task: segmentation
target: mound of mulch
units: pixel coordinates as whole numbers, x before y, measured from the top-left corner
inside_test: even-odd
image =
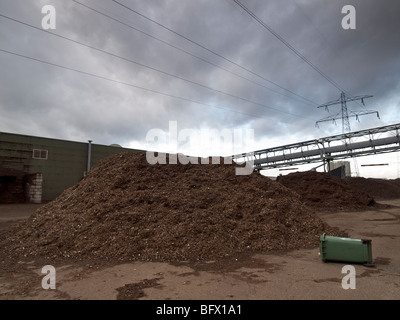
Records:
[[[396,199],[400,198],[400,179],[381,179],[371,178],[355,177],[344,179],[344,181],[347,185],[353,188],[368,194],[373,197],[377,200],[392,199]]]
[[[369,209],[376,205],[374,198],[368,194],[352,186],[341,179],[328,173],[312,171],[308,171],[304,172],[296,172],[283,176],[279,176],[277,180],[278,182],[294,191],[300,195],[303,202],[308,206],[316,210],[329,211],[356,210],[360,210]]]
[[[0,240],[0,258],[22,257],[71,258],[80,260],[89,259],[100,259],[104,261],[128,261],[132,260],[153,261],[191,261],[230,256],[237,253],[314,247],[318,245],[320,236],[323,232],[333,235],[343,235],[340,231],[325,224],[314,212],[304,205],[302,197],[286,187],[255,172],[247,176],[235,176],[235,164],[206,165],[182,164],[148,165],[145,152],[114,155],[102,161],[78,184],[68,189],[55,200],[43,206],[28,219],[19,224]]]

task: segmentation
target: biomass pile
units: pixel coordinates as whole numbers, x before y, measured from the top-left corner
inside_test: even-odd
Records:
[[[400,198],[400,179],[378,179],[372,178],[355,177],[343,180],[346,184],[353,188],[366,193],[370,195],[376,199],[376,200],[381,199],[396,199]]]
[[[327,173],[312,171],[307,171],[305,172],[297,172],[282,176],[277,179],[278,182],[294,191],[300,195],[306,205],[314,209],[327,211],[350,210],[361,210],[370,208],[376,204],[375,199],[368,194],[351,186],[338,177],[332,175]]]
[[[235,165],[155,164],[147,164],[145,152],[118,154],[103,160],[82,180],[53,201],[42,207],[29,218],[12,229],[0,245],[3,257],[30,257],[93,259],[116,261],[142,260],[147,261],[192,261],[223,257],[245,252],[314,247],[318,245],[320,235],[324,232],[333,235],[342,235],[339,231],[328,226],[311,210],[302,204],[300,196],[282,185],[255,172],[248,176],[235,176]]]

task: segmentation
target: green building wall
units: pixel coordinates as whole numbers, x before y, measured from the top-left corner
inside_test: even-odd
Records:
[[[0,132],[0,176],[8,176],[12,175],[21,177],[29,174],[42,173],[43,180],[42,187],[42,201],[51,201],[61,194],[64,190],[74,185],[82,179],[87,171],[88,151],[89,142],[77,142],[47,138]],[[96,165],[98,161],[113,154],[124,152],[136,152],[141,150],[124,148],[117,146],[108,146],[91,143],[90,168]],[[40,150],[47,150],[47,159],[33,159],[33,149]]]

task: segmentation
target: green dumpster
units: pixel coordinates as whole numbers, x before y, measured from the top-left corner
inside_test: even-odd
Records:
[[[329,236],[324,233],[320,237],[319,250],[320,248],[320,256],[323,262],[329,261],[333,261],[354,263],[358,263],[368,265],[372,265],[372,240],[366,239],[355,239]]]

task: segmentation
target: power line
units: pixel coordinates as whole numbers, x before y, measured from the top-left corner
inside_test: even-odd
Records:
[[[367,110],[356,112],[348,110],[347,106],[347,102],[360,100],[364,106],[364,99],[371,98],[373,95],[367,95],[351,97],[347,98],[343,91],[340,98],[336,100],[328,102],[318,107],[319,108],[324,108],[328,111],[328,107],[340,104],[341,106],[341,112],[334,116],[330,116],[326,118],[316,121],[316,127],[320,123],[330,121],[336,123],[336,120],[341,119],[342,121],[342,133],[344,134],[350,132],[351,130],[349,118],[354,116],[358,121],[360,116],[371,114],[376,114],[380,119],[378,111]],[[350,115],[349,112],[350,111]]]
[[[256,76],[261,79],[274,85],[287,92],[289,92],[294,95],[310,102],[316,105],[316,103],[276,83],[266,78],[247,68],[229,59],[214,51],[199,43],[194,41],[187,37],[160,23],[129,7],[121,3],[116,0],[112,0],[113,2],[130,11],[156,24],[164,29],[168,31],[205,50],[232,64],[249,73]]]
[[[266,29],[299,57],[316,71],[323,77],[340,91],[346,93],[350,97],[354,97],[337,83],[328,76],[308,59],[295,48],[287,41],[269,26],[258,17],[243,4],[238,0],[232,0],[251,16],[255,20]],[[365,106],[360,104],[363,108]],[[359,104],[358,101],[355,102]]]
[[[326,45],[330,45],[330,44],[326,37],[315,25],[312,20],[297,3],[296,0],[292,0],[292,1],[301,12],[307,19],[309,22],[318,33],[323,39]],[[331,47],[331,50],[335,52],[336,56],[339,57],[341,56],[340,52],[334,47]],[[364,106],[365,105],[360,103],[356,100],[354,100],[356,103],[366,110],[366,107]],[[355,98],[349,92],[345,92],[348,97],[353,98]]]
[[[340,87],[341,86],[331,79],[322,71],[308,59],[295,48],[287,41],[269,26],[265,23],[251,11],[244,5],[238,0],[232,0],[252,17],[257,22],[266,29],[274,36],[293,52],[300,58],[310,66],[339,90],[341,91],[345,91],[344,89]]]
[[[169,73],[161,70],[138,62],[118,55],[104,50],[64,36],[42,29],[21,21],[4,15],[0,13],[0,17],[2,17],[24,25],[35,29],[49,34],[77,44],[100,52],[123,60],[157,72],[168,76],[173,77],[186,82],[202,87],[215,92],[226,95],[230,97],[262,107],[284,113],[301,118],[305,118],[302,116],[283,111],[277,108],[273,107],[253,101],[249,99],[245,98],[213,88],[182,77],[175,75]]]
[[[119,23],[129,28],[145,35],[166,45],[184,53],[206,63],[236,76],[256,85],[262,87],[275,93],[297,101],[303,103],[311,103],[315,105],[319,105],[318,104],[304,97],[298,96],[303,100],[300,100],[285,93],[280,92],[253,80],[243,76],[230,70],[220,66],[215,63],[209,61],[190,52],[166,41],[152,35],[129,24],[124,22],[94,8],[87,5],[76,0],[70,0],[77,4],[82,6],[99,14],[109,19]],[[286,88],[285,91],[289,91]]]
[[[147,88],[133,84],[113,79],[103,76],[84,71],[69,67],[32,57],[0,48],[0,52],[1,52],[27,59],[41,63],[66,70],[72,71],[80,74],[104,80],[131,87],[145,91],[157,94],[184,101],[202,105],[209,107],[227,110],[231,112],[240,114],[256,118],[260,118],[269,119],[258,115],[256,115],[242,112],[234,110],[233,109],[217,105],[213,105],[194,100],[195,99],[186,98],[159,91],[152,89]]]
[[[342,118],[342,134],[350,133],[351,129],[349,118],[354,116],[358,120],[360,116],[376,113],[376,114],[379,119],[379,113],[376,111],[369,111],[367,110],[359,112],[354,112],[350,110],[350,116],[347,107],[347,102],[360,100],[364,106],[364,99],[371,98],[373,95],[366,95],[347,98],[345,92],[342,92],[340,99],[328,102],[322,105],[317,108],[323,108],[328,109],[329,105],[330,106],[341,104],[341,114],[335,116],[322,119],[316,122],[316,126],[318,126],[318,123],[329,121],[333,121],[334,122],[338,119]],[[359,177],[358,163],[355,157],[353,160],[355,175]],[[351,136],[349,139],[349,143],[353,142],[352,141]]]

